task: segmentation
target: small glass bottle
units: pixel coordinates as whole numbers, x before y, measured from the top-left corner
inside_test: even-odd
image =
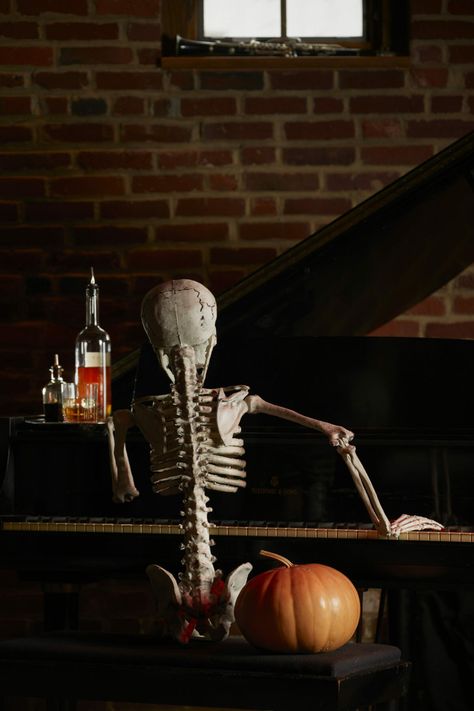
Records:
[[[93,269],[91,267],[91,279],[86,289],[86,323],[85,328],[81,330],[76,339],[75,348],[75,382],[78,387],[78,397],[85,397],[85,383],[98,383],[98,421],[104,421],[111,413],[112,406],[111,399],[111,343],[109,335],[100,326],[98,320],[98,295],[99,289],[94,277]]]
[[[50,368],[51,379],[42,390],[42,395],[44,418],[45,422],[63,422],[63,408],[62,399],[64,382],[62,377],[63,369],[59,362],[58,354],[55,354],[53,364]]]

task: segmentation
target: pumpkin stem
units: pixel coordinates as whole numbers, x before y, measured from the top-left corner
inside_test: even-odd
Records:
[[[259,554],[262,556],[271,558],[276,560],[280,562],[287,567],[293,567],[294,565],[291,561],[277,553],[271,552],[264,550],[260,550]]]

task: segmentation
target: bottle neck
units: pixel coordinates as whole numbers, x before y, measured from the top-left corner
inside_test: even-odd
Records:
[[[86,290],[86,326],[97,326],[99,322],[98,319],[98,289],[96,285],[89,284]]]

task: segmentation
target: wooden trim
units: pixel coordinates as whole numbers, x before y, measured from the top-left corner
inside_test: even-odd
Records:
[[[388,67],[409,68],[411,60],[409,56],[395,56],[352,56],[348,57],[340,56],[294,57],[206,57],[166,56],[161,58],[160,67],[166,70],[239,70],[262,70],[281,69],[286,70],[295,69],[299,70],[304,69],[327,68],[339,69],[350,68],[379,68]]]

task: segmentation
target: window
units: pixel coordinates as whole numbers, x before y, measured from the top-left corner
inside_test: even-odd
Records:
[[[355,55],[409,55],[409,0],[163,0],[163,56],[224,56],[268,55],[301,56],[326,54]],[[289,45],[291,52],[283,51]]]
[[[363,18],[364,4],[363,0],[240,0],[236,2],[227,2],[220,0],[203,0],[201,11],[202,36],[206,38],[309,38],[352,38],[362,40],[364,35],[363,26]]]

